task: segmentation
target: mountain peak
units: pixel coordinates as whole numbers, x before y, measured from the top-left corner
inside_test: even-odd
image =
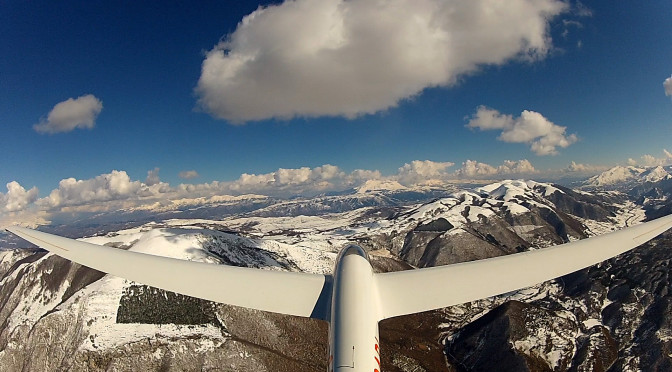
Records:
[[[387,180],[367,180],[364,184],[357,189],[357,194],[363,194],[376,191],[395,191],[408,189],[397,181]]]
[[[672,178],[672,177],[663,167],[659,165],[646,171],[641,175],[644,176],[644,180],[648,182],[657,182],[665,179]]]

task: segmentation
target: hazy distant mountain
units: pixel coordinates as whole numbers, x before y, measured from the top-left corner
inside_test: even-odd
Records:
[[[603,188],[610,188],[621,189],[631,187],[637,184],[644,183],[653,183],[672,178],[670,174],[670,167],[665,167],[661,166],[651,167],[617,166],[610,169],[590,178],[584,182],[584,187]]]
[[[399,182],[390,180],[367,180],[364,184],[357,188],[357,193],[363,194],[365,193],[379,191],[392,191],[407,190],[408,188],[400,184]]]
[[[95,235],[85,240],[125,249],[219,264],[322,273],[331,272],[337,250],[352,241],[365,247],[372,255],[375,271],[387,271],[454,263],[536,249],[617,229],[644,220],[645,208],[623,192],[589,193],[540,182],[508,180],[466,190],[400,189],[390,185],[369,185],[364,192],[289,200],[255,199],[256,209],[236,214],[231,203],[215,218],[216,205],[204,205],[166,215],[181,218],[160,219]],[[232,307],[169,293],[99,273],[41,251],[14,249],[0,252],[0,370],[50,371],[55,370],[141,370],[322,371],[326,368],[326,323]],[[672,238],[669,234],[637,250],[591,268],[520,291],[436,311],[389,319],[381,323],[382,371],[589,371],[671,370],[672,299],[669,255]],[[431,283],[452,286],[460,283]],[[653,184],[663,185],[665,177]]]

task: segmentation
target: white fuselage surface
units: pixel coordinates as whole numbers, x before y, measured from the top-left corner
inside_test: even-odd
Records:
[[[360,247],[351,245],[341,251],[337,259],[335,269],[330,317],[329,346],[330,344],[329,371],[341,371],[345,372],[360,371],[380,371],[379,338],[378,329],[380,301],[375,287],[374,275],[367,253]]]

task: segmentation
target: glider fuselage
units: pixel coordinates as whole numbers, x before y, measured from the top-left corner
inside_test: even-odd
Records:
[[[374,289],[375,283],[373,270],[366,252],[358,246],[351,245],[340,252],[335,267],[330,317],[329,340],[330,353],[329,360],[329,372],[380,371],[379,336],[378,332],[379,312],[378,292]]]

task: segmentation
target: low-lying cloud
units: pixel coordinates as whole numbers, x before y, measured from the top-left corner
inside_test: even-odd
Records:
[[[52,134],[56,133],[69,132],[77,128],[91,129],[95,126],[95,122],[103,107],[102,102],[92,94],[86,94],[75,99],[70,98],[65,101],[57,103],[48,114],[46,118],[33,126],[34,130],[42,134]]]
[[[60,181],[57,188],[44,197],[38,198],[38,188],[27,190],[15,181],[7,183],[8,192],[0,195],[0,212],[15,212],[30,209],[44,212],[73,211],[99,211],[138,207],[173,200],[245,195],[249,194],[282,197],[297,195],[311,196],[330,191],[340,191],[357,188],[372,180],[391,181],[407,186],[440,184],[462,178],[486,178],[495,176],[531,174],[537,172],[528,160],[505,161],[498,167],[470,160],[464,162],[461,169],[451,172],[452,162],[436,162],[428,160],[416,160],[400,166],[395,174],[384,176],[377,170],[356,169],[348,173],[337,166],[327,164],[319,167],[283,168],[264,174],[243,174],[235,181],[216,181],[198,184],[181,184],[173,187],[159,179],[159,167],[148,171],[146,181],[132,180],[126,172],[117,170],[88,179],[67,178]]]
[[[554,155],[558,153],[557,147],[565,148],[579,140],[575,134],[566,135],[566,127],[560,126],[553,123],[538,112],[524,110],[518,118],[511,115],[502,114],[498,111],[484,106],[479,106],[476,113],[471,117],[467,125],[468,128],[479,129],[482,131],[491,130],[501,130],[498,140],[511,143],[525,143],[530,144],[530,148],[536,154],[541,156],[546,155]]]
[[[6,224],[29,221],[34,224],[44,223],[60,213],[99,212],[137,208],[151,210],[157,207],[183,205],[234,200],[243,197],[290,197],[295,195],[312,196],[333,191],[342,191],[372,185],[439,186],[457,182],[480,180],[494,180],[506,178],[531,178],[541,175],[564,175],[574,173],[585,175],[599,173],[609,167],[573,162],[565,169],[538,171],[528,159],[506,160],[499,164],[490,164],[469,159],[464,161],[456,170],[454,162],[437,162],[429,160],[415,160],[402,165],[394,174],[384,175],[378,170],[357,169],[352,171],[346,171],[336,166],[328,164],[316,167],[280,168],[272,172],[260,174],[243,174],[236,180],[172,186],[160,180],[158,167],[148,171],[146,181],[132,180],[126,172],[116,170],[88,179],[81,180],[70,178],[61,180],[56,188],[43,198],[39,198],[37,188],[26,189],[17,182],[13,181],[7,184],[7,193],[0,193],[0,223]],[[652,166],[672,164],[672,153],[663,149],[663,157],[644,155],[637,161],[630,159],[631,164]]]
[[[668,78],[663,82],[663,86],[665,91],[666,96],[672,96],[672,76]]]
[[[565,172],[572,173],[578,173],[593,174],[601,172],[606,170],[610,168],[609,166],[598,165],[594,165],[581,163],[577,163],[573,160],[568,167],[564,169]]]
[[[557,0],[483,0],[461,1],[435,0],[395,0],[383,2],[364,0],[295,0],[260,8],[243,19],[235,30],[207,53],[196,89],[199,106],[216,117],[235,123],[273,118],[340,116],[351,118],[388,109],[430,87],[453,85],[462,77],[486,65],[501,65],[513,60],[533,61],[544,58],[552,47],[548,22],[569,9],[567,3]]]

